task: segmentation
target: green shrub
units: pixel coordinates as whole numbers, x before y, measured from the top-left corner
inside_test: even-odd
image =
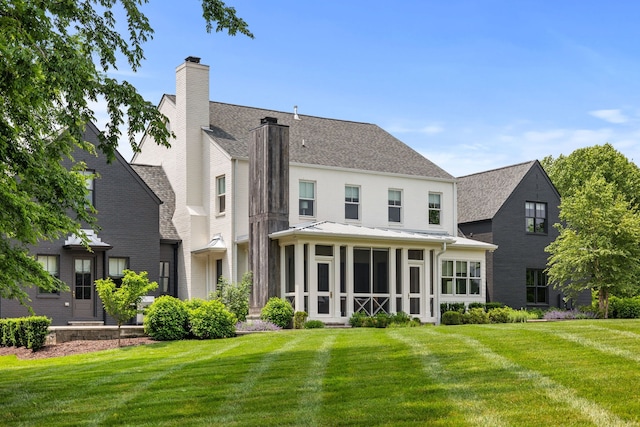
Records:
[[[394,314],[390,316],[390,324],[399,325],[408,325],[412,320],[409,314],[406,313],[402,311],[399,312]]]
[[[462,313],[466,312],[465,311],[465,304],[463,303],[449,303],[445,302],[440,304],[440,308],[441,314],[443,314],[448,311],[456,311]]]
[[[308,313],[304,311],[296,311],[294,314],[294,318],[293,323],[294,329],[301,329],[305,327],[305,323],[308,316]]]
[[[471,308],[468,312],[463,315],[463,323],[472,324],[486,324],[490,323],[489,314],[483,309],[485,308],[477,307],[475,308]]]
[[[507,307],[500,308],[495,308],[491,309],[488,313],[491,323],[508,323],[510,318],[510,313],[511,309]]]
[[[391,320],[391,316],[386,313],[378,312],[374,317],[374,327],[381,328],[386,328],[389,324]]]
[[[626,298],[612,297],[610,299],[609,313],[609,317],[623,319],[640,318],[640,297]]]
[[[544,310],[543,310],[539,308],[528,308],[527,310],[530,319],[542,319],[544,315]]]
[[[494,309],[499,308],[503,308],[506,306],[502,303],[498,302],[489,302],[484,305],[485,306],[485,310],[488,312]]]
[[[354,312],[351,316],[349,320],[349,324],[353,327],[363,327],[364,320],[368,318],[367,314],[364,312]]]
[[[318,320],[308,320],[310,321],[306,321],[303,326],[304,326],[305,329],[324,328],[325,328],[325,324],[322,321]]]
[[[289,327],[292,321],[294,314],[294,309],[288,301],[284,299],[276,297],[271,297],[268,301],[264,308],[261,311],[261,319],[264,320],[269,321],[283,328]]]
[[[537,315],[528,311],[524,309],[519,310],[509,309],[509,318],[508,323],[522,323],[526,322],[530,319],[537,319]]]
[[[484,303],[476,302],[472,302],[471,304],[470,302],[467,308],[470,310],[474,308],[480,308],[486,311],[486,304]]]
[[[47,336],[49,327],[51,323],[50,319],[44,316],[34,316],[26,319],[26,348],[36,351],[43,347]]]
[[[460,325],[462,322],[462,315],[463,314],[458,311],[446,311],[446,312],[442,314],[441,321],[442,324],[447,325]]]
[[[218,282],[216,291],[212,295],[213,299],[216,299],[220,301],[226,306],[227,310],[234,314],[240,322],[245,321],[249,312],[249,298],[252,287],[252,272],[248,272],[244,274],[240,283],[229,283],[224,277],[220,277]]]
[[[218,300],[213,300],[202,303],[196,308],[189,311],[189,316],[190,332],[195,338],[202,339],[226,338],[235,336],[235,326],[237,319],[234,314],[228,311],[223,303]]]
[[[36,351],[43,347],[46,339],[51,321],[49,318],[42,316],[30,316],[32,317],[20,318],[0,319],[0,346],[5,346],[24,347]]]
[[[184,303],[180,300],[171,296],[164,295],[158,298],[147,309],[144,319],[144,330],[147,335],[156,340],[179,340],[185,338],[189,332],[188,325],[188,311]]]
[[[192,299],[184,301],[183,302],[184,306],[187,310],[189,312],[193,311],[201,307],[207,303],[207,301],[201,298],[192,298]]]

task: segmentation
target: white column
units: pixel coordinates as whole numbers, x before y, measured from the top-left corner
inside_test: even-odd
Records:
[[[353,253],[354,245],[347,245],[346,249],[345,262],[345,270],[346,292],[347,303],[346,308],[347,312],[347,316],[353,315],[354,308],[353,304],[354,292],[353,269],[353,261],[354,257]]]
[[[300,242],[296,242],[294,252],[295,250],[295,301],[296,311],[304,311],[304,243]]]
[[[390,290],[389,288],[390,300],[390,312],[397,313],[396,300],[396,271],[397,267],[396,262],[396,247],[389,247],[389,282]]]
[[[340,245],[334,243],[333,248],[333,275],[332,286],[330,287],[332,304],[332,315],[335,319],[340,317],[340,261],[341,263]]]

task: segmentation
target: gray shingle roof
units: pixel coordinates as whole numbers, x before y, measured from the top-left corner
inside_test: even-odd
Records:
[[[260,126],[260,119],[267,117],[276,117],[279,124],[289,126],[290,152],[290,162],[297,163],[328,166],[361,170],[376,171],[446,179],[455,179],[451,175],[377,125],[303,115],[299,115],[300,120],[295,120],[292,112],[283,112],[216,102],[210,102],[210,129],[206,131],[222,148],[235,158],[247,158],[250,130]],[[175,96],[167,95],[168,99],[175,102]]]
[[[172,219],[175,209],[175,194],[163,169],[161,166],[151,166],[147,165],[131,164],[131,166],[136,172],[159,198],[163,202],[160,206],[160,231],[161,239],[179,241],[180,238],[174,225]]]
[[[461,177],[458,178],[458,223],[464,223],[492,219],[520,182],[537,161],[527,162]]]

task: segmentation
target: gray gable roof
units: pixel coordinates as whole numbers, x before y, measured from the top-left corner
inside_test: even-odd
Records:
[[[465,223],[492,219],[525,176],[538,161],[527,162],[461,177],[458,178],[457,192],[458,208],[458,223]]]
[[[290,152],[290,162],[295,163],[420,176],[451,180],[455,178],[411,148],[376,125],[372,124],[300,115],[297,121],[292,112],[283,112],[216,102],[210,102],[210,127],[206,132],[227,152],[234,158],[247,158],[250,130],[260,127],[260,119],[267,117],[276,117],[279,124],[289,126]],[[175,102],[175,96],[168,95],[168,99]]]
[[[181,240],[173,223],[172,219],[175,209],[175,195],[162,166],[155,166],[132,164],[130,165],[136,172],[152,190],[163,202],[160,206],[160,235],[163,240],[177,241]]]

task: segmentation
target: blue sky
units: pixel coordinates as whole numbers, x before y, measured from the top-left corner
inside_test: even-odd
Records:
[[[163,93],[175,93],[175,69],[188,56],[198,56],[211,67],[210,100],[291,112],[296,104],[300,114],[376,123],[456,177],[552,155],[569,154],[575,149],[608,142],[634,162],[640,160],[640,24],[640,1],[522,1],[487,1],[269,0],[227,0],[248,23],[256,39],[222,33],[206,33],[198,0],[167,1],[153,0],[142,7],[155,31],[154,39],[146,43],[144,65],[134,74],[121,67],[115,76],[133,83],[147,100],[157,104]],[[129,159],[131,150],[122,143],[120,151]]]

